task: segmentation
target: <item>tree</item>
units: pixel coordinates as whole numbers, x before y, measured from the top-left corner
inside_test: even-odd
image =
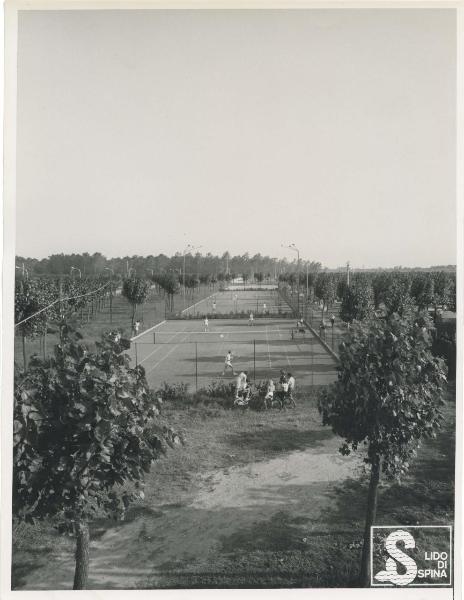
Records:
[[[371,525],[375,522],[379,479],[382,473],[387,479],[400,478],[409,469],[409,462],[416,452],[422,437],[434,437],[442,419],[440,408],[444,403],[444,386],[446,379],[443,360],[432,355],[431,322],[428,315],[420,316],[409,313],[402,316],[394,314],[387,318],[374,317],[364,323],[357,323],[351,328],[339,350],[338,380],[323,391],[318,405],[325,425],[330,425],[334,433],[345,439],[339,451],[344,455],[356,450],[361,443],[367,446],[365,461],[370,467],[370,481],[368,495],[361,567],[361,585],[367,586],[369,582],[369,538]]]
[[[434,303],[434,280],[430,273],[416,273],[413,277],[411,284],[411,295],[415,302],[415,303],[420,310],[428,310],[429,306]]]
[[[449,287],[448,301],[449,309],[455,313],[457,309],[456,304],[457,297],[456,299],[456,277],[455,275],[451,277],[450,289]]]
[[[322,303],[322,321],[324,318],[324,313],[325,309],[333,303],[335,299],[335,284],[334,279],[331,274],[325,273],[320,273],[316,281],[315,294]]]
[[[154,393],[149,389],[142,366],[130,369],[128,356],[122,351],[130,345],[127,339],[115,344],[113,336],[105,336],[94,354],[88,353],[80,341],[80,335],[67,328],[64,342],[55,347],[54,356],[46,361],[33,357],[28,371],[15,374],[13,510],[15,517],[33,523],[35,519],[54,518],[60,525],[60,530],[74,533],[76,540],[76,559],[74,589],[85,589],[89,565],[89,520],[97,515],[111,517],[123,515],[130,501],[136,497],[143,497],[143,480],[152,463],[167,447],[181,441],[175,433],[162,422]]]
[[[341,301],[343,301],[347,288],[348,290],[348,285],[345,278],[339,278],[336,285],[336,297]]]
[[[373,306],[373,296],[372,289],[368,281],[364,279],[356,280],[350,287],[346,286],[341,306],[340,316],[343,321],[351,323],[355,320],[364,320],[372,314]]]
[[[384,302],[387,315],[395,313],[402,315],[409,311],[411,309],[413,302],[410,294],[411,284],[411,280],[409,276],[405,274],[397,274],[392,278],[388,287],[384,294]]]
[[[174,295],[180,292],[180,283],[177,276],[172,272],[163,276],[161,280],[161,286],[165,291],[167,295],[168,299],[168,307],[170,311],[174,311]]]
[[[390,273],[381,272],[374,275],[372,282],[375,309],[378,310],[381,304],[384,300],[385,296],[391,282],[392,278]]]
[[[433,301],[435,312],[435,319],[437,315],[438,307],[448,304],[450,290],[451,286],[451,279],[448,273],[443,271],[433,272],[434,288],[434,297]]]
[[[28,279],[22,278],[15,281],[15,318],[16,330],[20,333],[22,340],[22,345],[24,369],[27,369],[26,340],[27,337],[35,337],[43,333],[46,323],[46,316],[45,311],[39,312],[46,306],[45,302],[45,298],[39,285],[35,281]]]
[[[309,295],[312,300],[314,294],[314,290],[316,283],[318,275],[318,273],[314,271],[309,271],[307,275],[308,289]]]
[[[134,325],[137,306],[143,303],[147,299],[149,291],[149,282],[145,279],[134,275],[128,278],[123,281],[122,293],[132,306],[131,324]]]

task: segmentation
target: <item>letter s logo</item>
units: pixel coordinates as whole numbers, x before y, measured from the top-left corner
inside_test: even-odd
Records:
[[[381,582],[390,582],[395,585],[404,586],[410,584],[415,578],[417,574],[417,565],[413,558],[403,552],[397,545],[398,541],[403,541],[406,549],[415,548],[415,541],[413,537],[409,532],[402,530],[398,530],[393,532],[387,537],[385,545],[387,551],[391,558],[388,558],[386,562],[386,570],[378,572],[375,576],[375,579]],[[406,573],[402,574],[398,573],[395,560],[406,567]]]

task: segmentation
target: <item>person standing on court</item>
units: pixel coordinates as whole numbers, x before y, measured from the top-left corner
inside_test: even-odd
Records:
[[[209,321],[207,315],[204,320],[204,330],[206,333],[209,329]]]
[[[140,327],[140,321],[138,320],[136,321],[135,322],[133,328],[134,337],[138,335]]]
[[[296,382],[294,377],[293,376],[290,372],[287,373],[288,379],[288,396],[293,405],[295,406],[295,402],[294,398],[293,393],[295,389]]]
[[[222,373],[222,376],[224,376],[227,369],[231,369],[233,377],[234,375],[235,377],[235,372],[232,364],[233,356],[230,350],[227,353],[225,358],[224,369]]]
[[[253,326],[254,322],[254,317],[253,312],[250,312],[248,323],[248,325]]]

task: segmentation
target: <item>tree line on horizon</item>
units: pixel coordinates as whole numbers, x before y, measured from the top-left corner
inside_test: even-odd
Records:
[[[124,276],[134,271],[140,276],[171,272],[184,273],[184,255],[179,252],[172,256],[163,254],[143,256],[138,255],[108,258],[99,252],[86,253],[54,254],[42,259],[16,256],[16,267],[27,272],[30,276],[69,275],[72,268],[79,270],[83,276],[91,276],[107,274],[112,271],[115,275]],[[210,253],[203,254],[199,252],[185,254],[185,273],[198,276],[202,274],[217,277],[220,273],[240,275],[247,274],[252,277],[254,273],[263,273],[266,278],[274,278],[283,273],[289,273],[298,271],[298,262],[296,257],[291,260],[272,257],[266,255],[245,253],[241,255],[232,255],[226,251],[221,256]],[[395,266],[391,268],[362,269],[366,271],[455,271],[455,265],[437,265],[428,267],[409,267]],[[347,267],[328,269],[317,261],[301,259],[300,264],[301,272],[342,271]]]

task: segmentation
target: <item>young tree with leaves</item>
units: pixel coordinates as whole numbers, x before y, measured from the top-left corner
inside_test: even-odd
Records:
[[[446,379],[443,360],[433,356],[431,352],[431,322],[427,314],[420,317],[410,313],[402,316],[394,314],[388,318],[374,317],[366,322],[354,324],[339,349],[338,380],[323,391],[319,403],[319,408],[324,424],[332,427],[333,432],[345,440],[339,451],[344,455],[357,450],[362,443],[368,448],[364,460],[370,467],[370,479],[367,503],[360,581],[362,586],[368,586],[370,579],[370,558],[369,553],[370,527],[375,523],[379,480],[382,474],[388,479],[399,478],[407,472],[410,460],[414,456],[422,438],[435,436],[442,419],[441,407],[444,403],[444,386]]]
[[[410,311],[413,305],[413,300],[410,293],[411,287],[411,277],[406,274],[397,274],[391,277],[388,287],[385,291],[383,299],[387,315],[391,315],[394,313],[401,315],[405,314]]]
[[[372,283],[374,304],[375,309],[378,310],[385,299],[386,294],[392,280],[392,275],[387,272],[381,272],[375,274],[372,279]]]
[[[334,302],[336,289],[334,279],[332,275],[328,273],[320,273],[316,281],[315,290],[315,294],[318,299],[322,302],[322,310],[321,317],[324,321],[324,311]]]
[[[178,278],[175,274],[171,272],[162,277],[161,284],[167,295],[168,303],[168,307],[170,311],[174,311],[174,298],[175,294],[179,293],[180,289],[180,283]]]
[[[43,334],[46,326],[46,311],[42,310],[46,307],[46,303],[49,299],[43,292],[39,283],[33,280],[22,278],[15,281],[15,329],[21,335],[24,369],[27,369],[26,338],[33,338]]]
[[[450,290],[452,282],[450,274],[444,271],[438,271],[433,273],[434,287],[434,297],[433,301],[435,314],[436,319],[438,312],[438,308],[442,306],[447,304],[449,299]]]
[[[373,295],[372,288],[369,281],[365,279],[354,280],[351,286],[346,286],[341,306],[340,315],[341,319],[346,322],[351,323],[355,320],[361,321],[369,317],[373,311]]]
[[[149,282],[145,279],[134,275],[128,278],[123,281],[122,293],[132,306],[131,325],[134,326],[136,312],[137,306],[143,303],[147,299],[149,291]]]
[[[64,342],[55,347],[54,356],[47,360],[34,357],[27,372],[15,373],[13,507],[15,517],[30,522],[39,519],[52,518],[59,522],[61,530],[74,533],[76,540],[76,559],[74,589],[84,589],[87,583],[90,550],[89,521],[96,516],[121,517],[133,498],[143,496],[143,480],[152,463],[168,445],[180,442],[176,434],[162,422],[156,400],[149,388],[142,367],[130,368],[129,357],[122,351],[130,345],[129,340],[114,341],[114,336],[106,335],[94,354],[90,354],[80,342],[80,336],[67,327]]]

